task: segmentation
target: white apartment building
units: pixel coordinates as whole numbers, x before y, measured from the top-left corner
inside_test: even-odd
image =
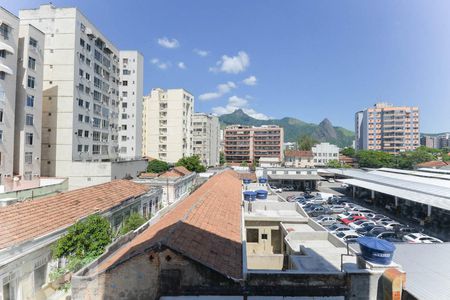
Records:
[[[20,23],[19,32],[19,45],[16,94],[15,127],[15,135],[14,142],[15,146],[14,159],[14,174],[20,175],[21,179],[28,180],[39,177],[41,172],[41,163],[42,109],[44,50],[44,46],[45,38],[44,33],[32,25]]]
[[[194,107],[194,96],[183,89],[171,89],[165,90],[158,88],[154,88],[149,95],[144,97],[143,130],[143,155],[165,161],[169,163],[176,163],[180,158],[192,155],[192,118]]]
[[[339,147],[333,144],[327,143],[328,142],[323,142],[321,143],[316,145],[312,147],[312,151],[314,159],[314,165],[317,166],[326,166],[328,162],[332,160],[336,160],[339,161]]]
[[[143,86],[144,60],[142,55],[137,51],[120,51],[121,84],[119,87],[120,102],[119,107],[119,157],[125,159],[133,159],[142,157],[142,134]]]
[[[6,177],[13,177],[14,135],[15,119],[15,111],[17,64],[19,25],[19,19],[4,8],[0,7],[0,95],[0,180]]]
[[[202,163],[206,166],[215,166],[219,165],[220,153],[220,125],[218,117],[210,114],[202,113],[194,113],[192,118],[193,138],[193,154],[199,156]]]
[[[49,3],[34,9],[20,10],[19,17],[24,24],[31,24],[45,33],[43,105],[41,174],[46,176],[69,177],[69,189],[107,182],[108,178],[119,179],[125,176],[136,177],[143,165],[141,161],[137,161],[136,169],[129,173],[113,174],[92,180],[105,163],[113,164],[118,158],[119,146],[118,142],[119,116],[119,90],[121,78],[120,69],[120,52],[77,8],[57,8]],[[108,169],[118,169],[112,166]]]

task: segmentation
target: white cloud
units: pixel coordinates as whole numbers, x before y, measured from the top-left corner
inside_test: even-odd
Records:
[[[149,62],[154,65],[160,69],[164,70],[168,68],[170,66],[170,62],[161,62],[158,58],[154,58]]]
[[[194,49],[193,51],[198,55],[202,57],[205,57],[209,55],[209,51],[198,49]]]
[[[242,109],[245,113],[252,117],[256,119],[264,120],[268,120],[270,119],[267,115],[258,112],[253,109],[248,107],[249,103],[247,98],[242,98],[237,96],[233,96],[228,99],[228,102],[226,106],[220,106],[212,108],[213,113],[218,114],[216,115],[228,114],[233,112],[238,109]]]
[[[251,86],[253,86],[257,84],[257,78],[253,75],[249,77],[244,79],[243,82],[245,84]]]
[[[235,56],[230,57],[224,54],[221,59],[215,64],[218,66],[210,68],[210,71],[217,72],[221,72],[237,74],[246,70],[250,63],[250,59],[247,53],[243,51],[241,51]]]
[[[186,69],[187,68],[184,62],[180,62],[176,65],[181,69]]]
[[[179,47],[180,46],[179,41],[173,38],[172,39],[165,37],[161,37],[163,38],[158,38],[157,42],[158,42],[159,45],[163,47],[172,49],[175,48]]]
[[[211,100],[219,98],[228,93],[233,89],[237,87],[235,83],[230,81],[225,83],[217,85],[217,91],[213,92],[205,93],[200,95],[199,98],[201,100],[208,101],[206,100]]]

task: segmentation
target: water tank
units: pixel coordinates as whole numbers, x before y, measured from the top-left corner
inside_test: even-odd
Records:
[[[249,201],[255,201],[256,199],[256,194],[257,196],[256,192],[252,191],[245,191],[243,192],[244,198],[244,200]]]
[[[263,184],[267,183],[267,178],[263,177],[260,177],[258,180],[259,183]]]
[[[265,190],[257,190],[255,191],[256,193],[256,199],[266,200],[267,198],[268,192]]]
[[[244,185],[245,184],[249,184],[253,181],[251,179],[245,178],[243,180]]]
[[[367,261],[378,264],[389,265],[392,261],[395,249],[394,244],[388,241],[376,238],[370,237],[361,237],[357,239],[361,249],[361,254],[363,258]]]

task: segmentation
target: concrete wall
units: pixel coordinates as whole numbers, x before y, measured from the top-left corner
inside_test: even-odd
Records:
[[[275,254],[271,255],[248,255],[247,258],[247,268],[250,270],[281,270],[283,269],[284,259],[284,255],[282,254]]]
[[[62,179],[60,183],[50,184],[52,185],[46,185],[35,188],[16,191],[9,192],[0,194],[0,199],[15,198],[20,201],[23,200],[38,199],[36,198],[53,195],[60,192],[67,191],[68,189],[68,179]],[[45,180],[44,178],[40,181]]]

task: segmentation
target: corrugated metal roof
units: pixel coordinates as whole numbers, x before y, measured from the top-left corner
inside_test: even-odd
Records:
[[[419,299],[450,299],[450,243],[438,244],[418,244],[396,243],[396,250],[394,254],[394,261],[400,264],[406,272],[406,290],[415,296]]]
[[[422,177],[439,179],[444,180],[450,180],[450,175],[446,174],[441,174],[429,172],[416,171],[387,168],[381,168],[376,171],[379,171],[389,173],[405,174],[414,176],[415,177]]]
[[[432,178],[428,178],[417,176],[408,175],[406,174],[392,173],[380,171],[371,171],[370,174],[374,175],[378,175],[391,178],[399,179],[403,180],[416,182],[426,184],[450,188],[450,182],[449,180],[445,180]]]
[[[320,180],[324,178],[318,175],[312,175],[292,174],[270,174],[268,175],[269,179],[278,180]]]

